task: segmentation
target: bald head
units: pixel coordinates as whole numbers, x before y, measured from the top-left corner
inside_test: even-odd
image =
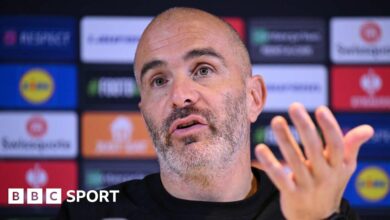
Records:
[[[251,66],[248,52],[244,44],[235,29],[229,24],[220,18],[204,11],[198,9],[190,8],[176,7],[167,10],[156,16],[147,27],[142,35],[136,51],[135,60],[134,71],[138,77],[141,71],[140,62],[140,54],[144,54],[147,50],[151,49],[148,45],[153,38],[163,35],[172,31],[170,27],[176,26],[180,29],[185,27],[189,28],[188,32],[191,32],[191,24],[194,28],[202,28],[205,32],[212,29],[218,33],[218,37],[222,40],[226,40],[227,44],[224,46],[230,49],[235,56],[240,66],[240,71],[243,77],[251,76]],[[161,46],[164,46],[164,40],[160,40]]]

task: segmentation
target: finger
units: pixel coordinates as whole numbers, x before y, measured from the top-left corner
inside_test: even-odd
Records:
[[[273,130],[275,134],[276,139],[284,158],[294,174],[295,179],[297,183],[297,185],[301,185],[305,186],[311,183],[311,175],[305,163],[305,159],[303,154],[290,131],[290,130],[286,121],[283,117],[277,116],[272,119],[271,124]]]
[[[283,166],[276,158],[269,148],[265,145],[263,144],[259,144],[255,149],[255,154],[257,159],[260,163],[263,169],[267,174],[271,180],[280,191],[284,191],[287,190],[291,191],[295,189],[295,185],[294,183],[285,170]]]
[[[307,157],[310,162],[314,175],[318,177],[322,175],[325,168],[327,168],[327,163],[323,155],[323,145],[318,133],[316,127],[302,104],[298,103],[293,103],[289,109],[289,114],[300,136]]]
[[[356,164],[356,162],[359,150],[363,143],[364,143],[370,139],[374,134],[374,130],[371,126],[367,125],[363,125],[356,127],[348,132],[345,136],[344,138],[345,150],[345,156],[344,161],[347,165],[352,164]]]
[[[333,167],[337,167],[342,163],[344,150],[343,147],[343,135],[337,121],[333,115],[327,107],[322,106],[316,109],[315,115],[319,125],[320,125],[325,141],[329,164]]]

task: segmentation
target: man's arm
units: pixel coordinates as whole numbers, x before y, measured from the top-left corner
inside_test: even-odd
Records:
[[[334,213],[339,211],[341,201],[343,193],[350,178],[356,168],[358,152],[362,144],[372,137],[374,132],[372,127],[365,125],[358,126],[350,131],[344,136],[336,120],[333,115],[327,107],[320,107],[316,110],[315,115],[317,121],[322,131],[325,142],[325,148],[315,126],[309,115],[301,104],[295,103],[289,107],[289,114],[293,122],[299,133],[305,152],[305,156],[289,130],[287,122],[283,117],[277,116],[272,120],[271,125],[284,158],[291,171],[290,174],[286,172],[284,167],[275,157],[268,147],[261,143],[256,149],[256,155],[264,170],[269,176],[280,192],[281,209],[285,217],[290,220],[298,219],[303,220],[326,219]]]

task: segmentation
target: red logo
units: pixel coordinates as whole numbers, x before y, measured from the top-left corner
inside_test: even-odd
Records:
[[[6,30],[3,36],[3,41],[4,45],[9,46],[14,46],[17,42],[17,32],[13,30],[8,30],[7,32]]]
[[[361,26],[360,33],[361,37],[365,42],[370,43],[376,43],[381,38],[381,34],[382,34],[380,26],[376,23],[372,22],[367,22]]]
[[[26,189],[38,187],[43,189],[43,191],[48,188],[62,188],[62,197],[63,199],[67,198],[66,192],[69,190],[74,190],[78,188],[77,169],[77,164],[73,161],[14,161],[10,160],[8,161],[0,161],[0,168],[1,177],[0,186],[0,206],[8,206],[8,188],[24,188],[26,194]],[[50,206],[44,202],[41,206]],[[26,204],[22,206],[28,206]]]
[[[359,67],[333,67],[331,74],[331,98],[333,110],[340,111],[386,111],[390,110],[390,67],[366,67],[363,66]]]
[[[43,118],[39,116],[34,116],[36,117],[33,117],[28,120],[26,128],[28,133],[33,137],[35,138],[39,138],[46,134],[47,130],[47,123],[44,118]]]

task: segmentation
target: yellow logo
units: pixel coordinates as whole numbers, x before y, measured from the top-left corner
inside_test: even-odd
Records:
[[[372,166],[364,169],[359,173],[356,179],[355,186],[359,195],[364,199],[372,202],[376,202],[386,197],[389,191],[389,178],[384,170],[378,167]]]
[[[29,102],[35,104],[40,104],[47,101],[52,95],[54,90],[54,83],[49,73],[42,69],[32,69],[25,73],[20,81],[19,86],[20,92],[24,99]]]

